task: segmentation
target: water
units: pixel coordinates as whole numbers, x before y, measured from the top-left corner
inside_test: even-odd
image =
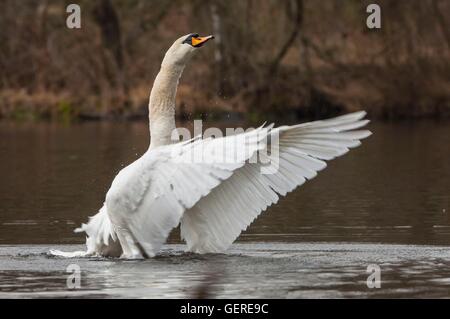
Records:
[[[0,273],[0,297],[93,297],[97,298],[114,297],[141,298],[193,298],[201,295],[209,297],[232,298],[323,298],[362,297],[366,298],[389,297],[450,297],[450,250],[446,247],[428,246],[336,243],[258,243],[236,243],[226,254],[200,255],[183,253],[182,246],[174,244],[167,245],[158,257],[144,261],[131,261],[104,259],[66,259],[46,256],[48,246],[0,246],[0,260],[3,269]],[[65,270],[72,263],[81,267],[81,288],[77,290],[67,290],[66,282],[68,275]],[[367,267],[371,264],[377,264],[382,268],[380,289],[368,289],[367,284]],[[83,246],[51,246],[49,247],[70,250],[79,249]]]
[[[84,243],[84,237],[71,231],[97,211],[114,176],[121,168],[140,156],[147,148],[149,141],[147,124],[138,122],[126,123],[84,123],[67,126],[47,123],[24,124],[0,123],[0,296],[83,295],[90,296],[177,297],[190,296],[195,287],[211,277],[209,268],[215,263],[224,265],[224,270],[214,276],[215,296],[242,297],[408,297],[450,296],[449,254],[446,246],[450,245],[450,148],[450,123],[425,121],[409,123],[373,123],[370,127],[374,134],[359,147],[343,157],[330,162],[328,167],[316,177],[289,195],[257,219],[225,255],[194,256],[183,254],[177,229],[173,232],[162,256],[153,261],[133,262],[110,260],[77,260],[85,274],[82,291],[70,292],[65,288],[65,267],[72,261],[50,258],[44,253],[56,245],[65,245],[64,250],[72,250],[74,245]],[[365,286],[366,268],[369,263],[381,264],[384,279],[382,289],[370,290]]]

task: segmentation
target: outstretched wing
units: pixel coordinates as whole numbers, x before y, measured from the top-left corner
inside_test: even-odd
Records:
[[[241,167],[265,144],[260,142],[268,133],[270,128],[260,128],[247,133],[223,138],[199,140],[159,147],[150,151],[138,160],[120,172],[116,177],[106,197],[106,204],[109,216],[114,225],[119,228],[123,227],[130,231],[134,241],[143,249],[148,256],[154,256],[168,237],[170,231],[178,225],[184,212],[192,208],[202,197],[206,196],[217,186],[232,175],[234,171]]]
[[[326,164],[324,160],[330,160],[346,153],[349,149],[360,145],[359,140],[368,137],[371,133],[367,130],[354,130],[366,125],[370,121],[361,119],[367,114],[363,112],[357,112],[328,120],[311,122],[292,126],[285,126],[274,129],[269,132],[271,138],[270,149],[271,153],[266,155],[267,149],[258,149],[258,160],[255,164],[249,161],[235,170],[232,176],[222,182],[207,195],[201,198],[195,205],[185,212],[181,220],[181,235],[186,240],[189,250],[200,253],[224,251],[257,216],[269,206],[277,202],[280,195],[284,196],[308,180],[316,176],[317,172],[325,168]],[[267,169],[264,174],[261,169]]]

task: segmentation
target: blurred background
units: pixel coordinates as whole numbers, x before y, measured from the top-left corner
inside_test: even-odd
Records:
[[[0,21],[0,118],[20,120],[39,119],[61,119],[146,118],[149,93],[164,53],[174,40],[186,33],[215,34],[215,42],[202,49],[185,72],[178,91],[177,114],[182,118],[205,114],[219,118],[233,114],[250,121],[259,121],[268,117],[320,117],[362,109],[368,110],[371,118],[396,119],[403,118],[448,117],[450,112],[450,0],[418,0],[410,1],[380,0],[375,2],[382,8],[382,28],[369,30],[366,25],[366,6],[374,1],[348,0],[313,1],[309,0],[188,0],[116,0],[76,1],[81,7],[82,29],[66,28],[66,6],[74,1],[48,0],[1,0]]]
[[[178,90],[177,103],[178,126],[192,128],[193,119],[204,118],[204,127],[248,127],[274,121],[277,125],[297,123],[363,109],[369,113],[371,135],[361,146],[329,164],[329,168],[269,209],[238,239],[254,241],[336,241],[423,244],[450,244],[450,122],[450,0],[377,0],[381,10],[381,29],[368,29],[366,6],[373,1],[251,0],[157,0],[90,0],[76,1],[81,7],[81,29],[68,29],[66,7],[74,1],[48,0],[0,0],[0,244],[19,243],[84,243],[85,236],[71,232],[101,207],[105,194],[119,170],[141,156],[149,146],[148,115],[148,97],[163,56],[174,40],[187,33],[214,34],[216,38],[201,49],[184,71]],[[170,242],[180,242],[178,233],[174,232]]]

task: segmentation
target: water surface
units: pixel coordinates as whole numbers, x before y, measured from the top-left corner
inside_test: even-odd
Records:
[[[420,122],[421,123],[372,124],[370,128],[374,134],[363,142],[362,146],[335,160],[313,180],[306,183],[267,211],[241,236],[240,240],[298,241],[335,241],[380,242],[418,244],[450,244],[450,211],[449,207],[450,187],[450,123]],[[82,243],[84,239],[81,234],[73,234],[72,230],[100,208],[113,178],[120,169],[139,157],[147,149],[149,141],[148,125],[144,122],[122,123],[84,123],[67,126],[60,124],[39,123],[35,124],[14,124],[0,123],[0,244]],[[179,243],[179,238],[175,232],[170,242]],[[220,127],[228,126],[221,122]]]
[[[126,262],[106,260],[81,260],[90,282],[80,294],[104,296],[178,297],[189,295],[189,282],[198,283],[208,274],[202,267],[218,261],[228,264],[226,272],[235,273],[234,283],[222,283],[218,296],[240,297],[381,296],[449,296],[448,249],[450,242],[450,147],[450,123],[425,121],[409,123],[376,123],[369,125],[374,135],[363,142],[362,146],[335,160],[313,180],[308,182],[262,214],[241,236],[227,255],[215,255],[211,257],[182,255],[178,230],[171,234],[167,251],[160,259],[140,263],[132,262],[129,270]],[[60,284],[68,261],[49,258],[43,253],[54,245],[84,243],[84,236],[71,231],[100,208],[112,180],[118,171],[145,152],[149,142],[148,125],[144,122],[99,123],[95,122],[67,125],[51,123],[3,123],[0,127],[0,291],[13,296],[28,292],[59,295],[67,292]],[[368,263],[373,261],[384,263],[391,288],[368,293],[361,284]],[[147,278],[152,289],[141,287],[133,276]],[[108,276],[120,276],[123,283],[109,285]],[[232,127],[237,125],[220,123],[220,127]]]
[[[225,254],[196,255],[183,252],[183,247],[175,244],[166,245],[158,257],[143,261],[135,261],[100,258],[66,259],[47,256],[48,246],[0,246],[0,262],[4,270],[0,270],[0,297],[17,298],[39,297],[44,298],[54,297],[129,298],[194,298],[199,296],[225,298],[397,298],[413,297],[418,298],[450,297],[450,251],[447,247],[406,245],[330,243],[258,243],[237,243]],[[79,265],[81,272],[81,288],[73,290],[68,289],[66,282],[69,275],[66,270],[70,264]],[[381,270],[381,287],[369,289],[367,285],[367,266],[377,264]],[[50,247],[68,250],[76,250],[84,247],[75,245],[57,246]]]

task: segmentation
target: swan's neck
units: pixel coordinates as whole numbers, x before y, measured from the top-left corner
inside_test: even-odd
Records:
[[[178,65],[164,65],[164,62],[155,80],[153,86],[150,96],[149,107],[150,132],[151,138],[150,148],[169,144],[175,141],[171,137],[176,127],[175,124],[175,102],[178,83],[184,68],[184,66]]]

